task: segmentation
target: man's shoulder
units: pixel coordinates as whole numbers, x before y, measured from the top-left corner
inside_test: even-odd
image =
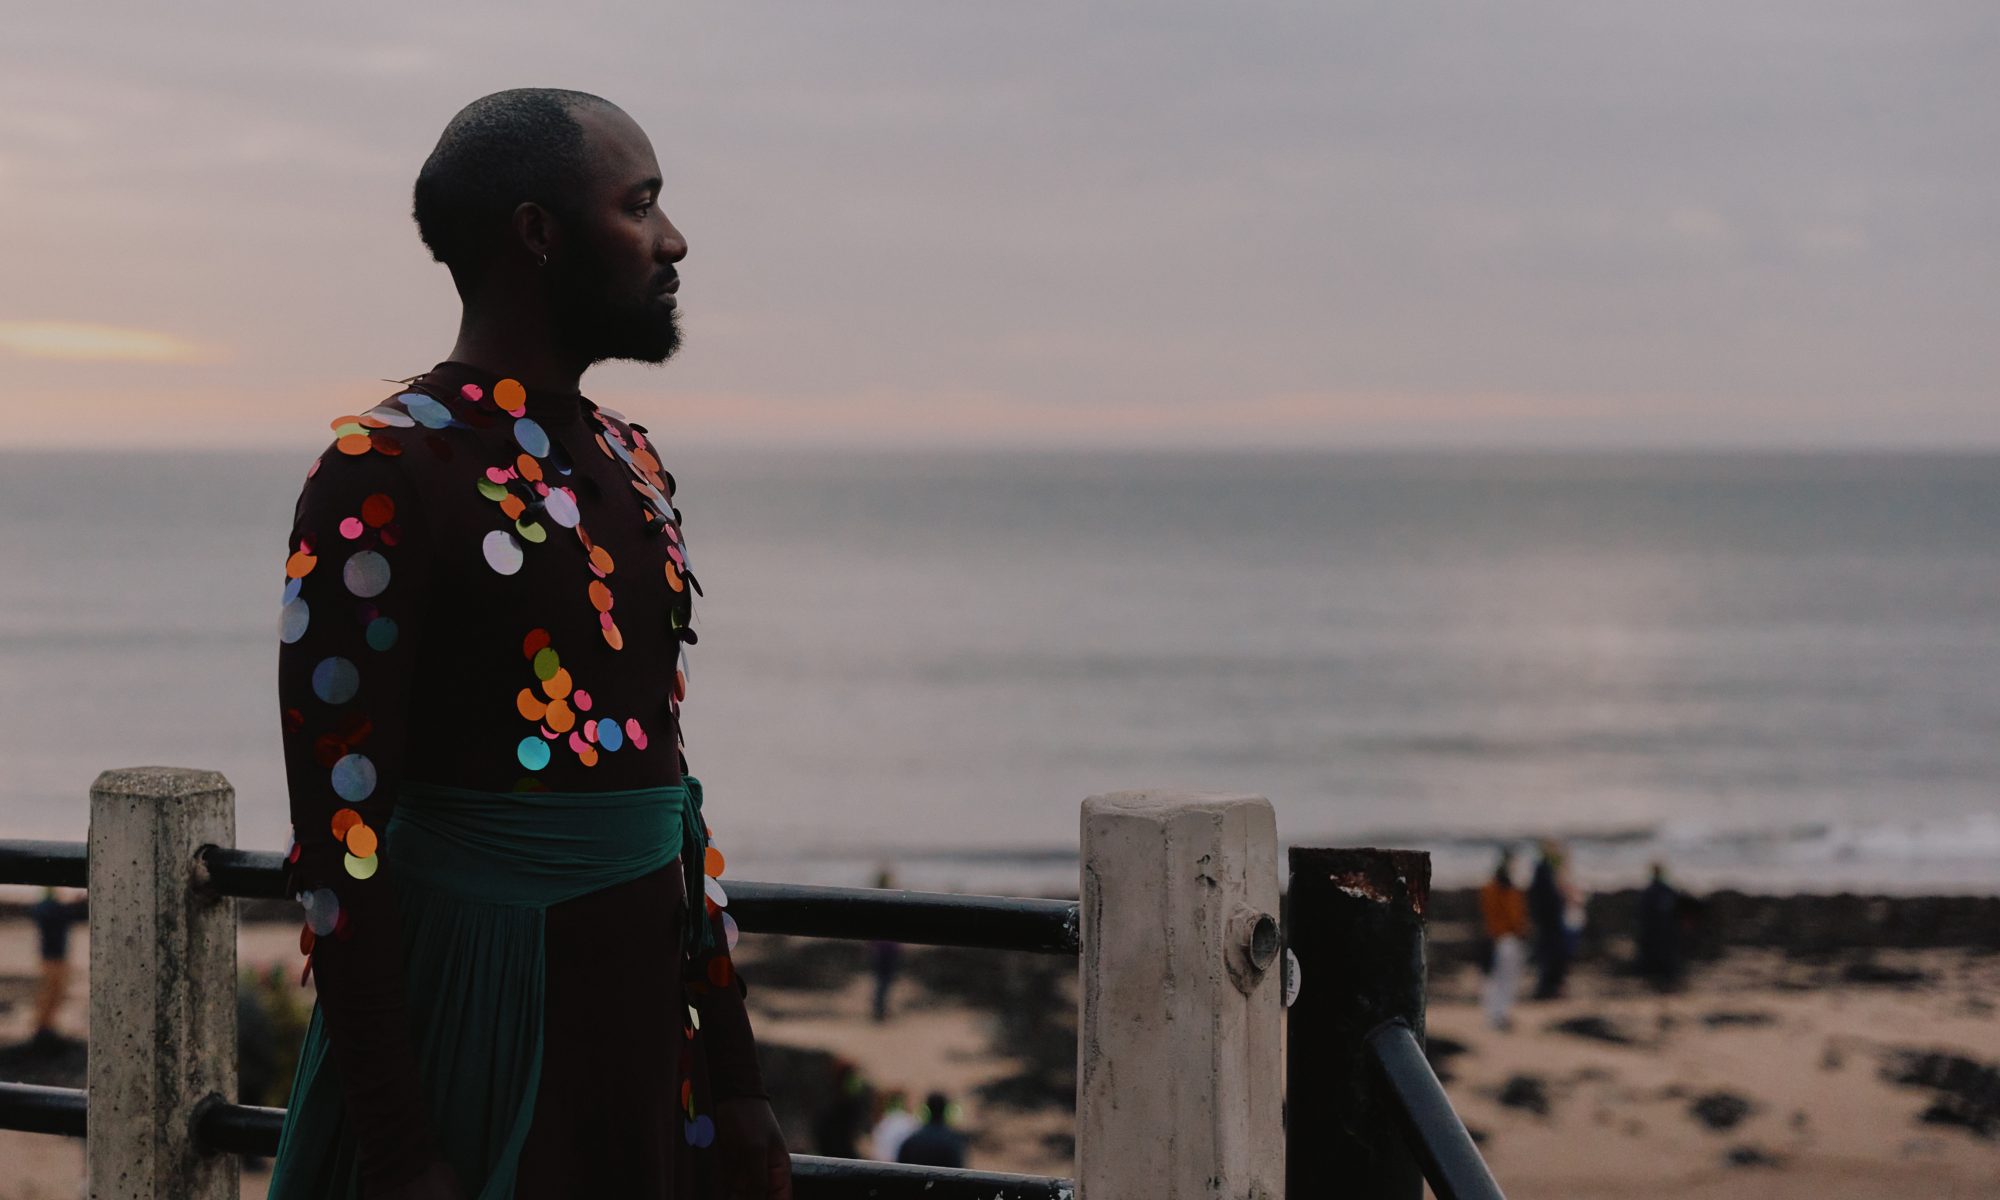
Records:
[[[670,502],[676,494],[677,485],[671,473],[667,471],[646,426],[627,417],[617,410],[593,403],[589,407],[590,424],[594,425],[597,438],[605,452],[625,463]]]
[[[500,430],[502,414],[465,396],[444,396],[406,384],[369,406],[334,417],[328,422],[333,438],[315,469],[344,461],[348,470],[374,474],[387,473],[391,465],[399,469],[392,473],[414,477],[432,473],[439,464],[453,462]]]

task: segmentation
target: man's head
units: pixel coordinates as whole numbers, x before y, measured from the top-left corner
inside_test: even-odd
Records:
[[[931,1124],[947,1124],[950,1114],[949,1097],[941,1091],[933,1091],[926,1097],[924,1118]]]
[[[585,365],[610,358],[663,363],[678,347],[675,264],[686,256],[686,243],[658,205],[662,177],[650,140],[630,117],[610,102],[586,93],[556,89],[516,89],[485,96],[462,109],[447,126],[415,183],[413,213],[420,235],[435,259],[447,265],[466,307],[509,307],[543,316],[561,352]]]

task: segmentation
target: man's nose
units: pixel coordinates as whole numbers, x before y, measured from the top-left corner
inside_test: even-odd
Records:
[[[678,263],[687,256],[688,248],[686,240],[679,230],[669,220],[665,222],[665,233],[656,249],[656,257],[667,263]]]

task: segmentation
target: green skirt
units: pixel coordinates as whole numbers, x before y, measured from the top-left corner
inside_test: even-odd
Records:
[[[413,1037],[437,1142],[471,1198],[512,1200],[519,1157],[531,1127],[542,1062],[546,908],[645,876],[678,859],[690,870],[690,949],[712,939],[699,902],[704,844],[700,782],[689,776],[682,785],[625,791],[496,793],[424,784],[405,784],[379,850],[398,891]],[[270,1200],[361,1200],[357,1153],[317,1004],[299,1058],[268,1194]]]

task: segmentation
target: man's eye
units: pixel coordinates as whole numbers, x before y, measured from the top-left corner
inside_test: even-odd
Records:
[[[643,216],[649,212],[653,206],[651,202],[647,202],[640,205],[632,210],[635,214]]]

